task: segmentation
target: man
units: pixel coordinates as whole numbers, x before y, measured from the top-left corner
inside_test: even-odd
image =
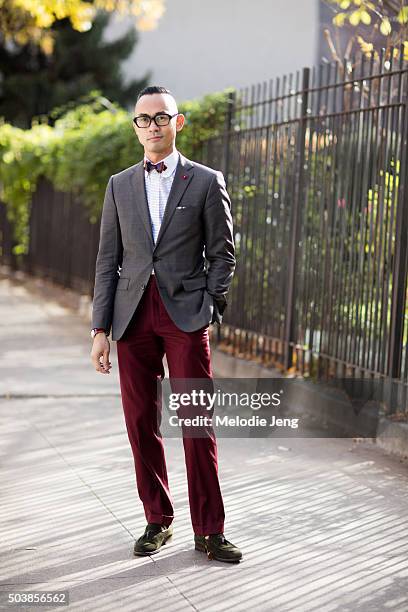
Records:
[[[110,177],[107,187],[101,221],[100,240],[96,266],[92,324],[93,346],[91,356],[96,370],[107,375],[110,371],[108,335],[112,326],[112,341],[116,339],[122,400],[126,426],[134,458],[138,492],[144,507],[147,523],[145,531],[135,544],[134,555],[155,554],[172,534],[173,506],[168,484],[163,442],[158,426],[161,403],[156,384],[164,378],[163,358],[166,353],[170,379],[205,379],[212,382],[208,329],[210,323],[221,323],[235,266],[235,256],[230,202],[222,173],[188,160],[175,147],[176,134],[183,129],[185,119],[170,92],[162,86],[146,87],[139,95],[135,107],[134,130],[144,149],[144,160]],[[195,548],[218,560],[233,562],[241,560],[241,551],[224,537],[224,508],[218,478],[217,449],[214,433],[211,427],[198,437],[183,435],[191,518],[195,536]]]

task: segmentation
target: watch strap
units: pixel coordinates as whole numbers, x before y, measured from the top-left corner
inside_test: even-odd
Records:
[[[106,330],[103,328],[93,328],[91,331],[92,338],[93,337],[95,337],[98,333],[102,333],[102,332],[106,334]]]

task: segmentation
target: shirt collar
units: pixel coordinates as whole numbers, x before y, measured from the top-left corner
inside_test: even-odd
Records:
[[[176,148],[173,152],[162,160],[159,160],[164,162],[166,166],[166,170],[161,173],[164,178],[171,176],[174,172],[177,166],[179,159],[179,153]],[[146,156],[144,156],[144,161],[152,161]],[[145,169],[145,175],[149,174]]]

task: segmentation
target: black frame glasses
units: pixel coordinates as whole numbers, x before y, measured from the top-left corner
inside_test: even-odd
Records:
[[[150,127],[152,120],[154,121],[157,127],[160,127],[168,125],[170,123],[171,119],[180,114],[176,113],[172,115],[164,112],[158,112],[152,117],[146,114],[142,114],[138,116],[133,118],[133,122],[137,127],[142,128],[146,128]],[[148,119],[148,125],[139,125],[138,120],[140,119]],[[158,122],[158,117],[164,118]]]

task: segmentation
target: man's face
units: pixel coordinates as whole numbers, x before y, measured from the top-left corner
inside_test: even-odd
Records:
[[[184,122],[184,115],[180,114],[171,119],[169,124],[164,126],[159,126],[152,120],[149,127],[141,128],[133,124],[137,136],[145,151],[147,158],[151,155],[154,158],[164,157],[170,153],[174,147],[177,132],[183,128]],[[142,96],[136,104],[134,116],[145,115],[153,117],[158,113],[166,113],[169,115],[173,115],[178,112],[176,103],[172,96],[168,94],[151,94]]]

